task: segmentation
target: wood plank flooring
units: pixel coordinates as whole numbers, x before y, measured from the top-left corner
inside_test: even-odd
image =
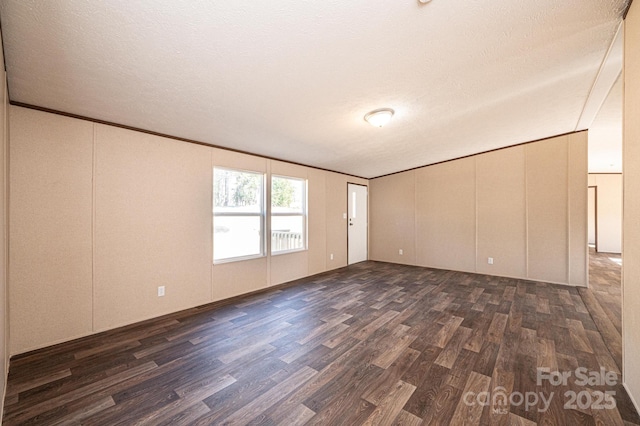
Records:
[[[612,354],[618,368],[622,368],[622,314],[621,309],[622,305],[621,294],[621,256],[617,254],[595,252],[594,248],[590,248],[589,253],[589,290],[579,289],[580,293],[597,326],[598,330],[601,334],[605,343]]]
[[[289,286],[190,310],[15,357],[11,361],[3,424],[170,425],[248,424],[271,425],[321,424],[370,425],[480,425],[585,424],[625,425],[640,424],[640,420],[618,378],[612,386],[592,383],[580,387],[575,374],[557,387],[548,380],[537,383],[539,368],[572,373],[580,366],[590,371],[619,373],[618,365],[598,325],[607,312],[590,312],[576,288],[487,276],[373,262],[366,262],[299,281]],[[593,405],[599,391],[615,391],[615,409],[600,409]],[[551,400],[546,411],[541,402],[528,406],[518,401],[515,391],[532,400],[535,393]],[[577,405],[566,408],[565,392],[583,392]],[[496,397],[501,393],[516,396],[512,403]],[[478,404],[489,394],[489,405]]]

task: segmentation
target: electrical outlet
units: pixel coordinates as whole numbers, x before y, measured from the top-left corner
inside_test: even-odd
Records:
[[[488,264],[493,265],[494,263],[494,259],[491,257],[489,257],[488,260]]]
[[[157,294],[158,292],[158,297],[161,297],[165,295],[165,286],[159,286],[158,289]]]
[[[399,249],[399,255],[403,255],[403,249]]]
[[[334,260],[334,255],[332,254],[330,254],[330,260]]]

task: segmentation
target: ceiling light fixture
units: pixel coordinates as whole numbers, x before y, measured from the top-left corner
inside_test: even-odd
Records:
[[[371,111],[364,116],[364,120],[370,124],[376,127],[382,127],[390,121],[394,114],[394,110],[390,108],[382,108]]]

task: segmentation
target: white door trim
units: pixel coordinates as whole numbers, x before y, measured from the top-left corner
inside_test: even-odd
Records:
[[[347,243],[348,265],[368,260],[368,224],[369,220],[368,197],[368,186],[354,183],[347,183],[347,211]],[[358,238],[364,238],[359,243],[359,248],[354,247],[355,230],[361,231],[361,236]],[[362,191],[365,199],[362,207],[355,197],[357,193],[353,191]],[[362,214],[358,215],[357,210],[364,210],[364,223],[356,221],[363,216]],[[354,212],[353,208],[354,200],[356,204],[356,217],[352,217]]]

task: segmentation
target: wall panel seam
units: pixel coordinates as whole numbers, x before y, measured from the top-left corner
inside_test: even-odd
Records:
[[[629,4],[624,16],[623,24],[623,59],[622,70],[623,92],[623,98],[622,137],[623,141],[622,146],[622,199],[623,201],[622,214],[621,258],[623,265],[626,263],[624,256],[625,249],[625,208],[626,202],[625,193],[626,188],[625,179],[626,175],[624,174],[627,155],[627,105],[628,101],[627,96],[626,82],[627,78],[627,63],[628,34],[626,21],[627,15],[631,7],[633,0]],[[625,271],[623,267],[621,275],[621,314],[622,346],[622,354],[621,379],[626,389],[626,363],[627,353],[626,348],[625,329]],[[628,393],[633,398],[632,394],[629,390]]]
[[[7,334],[5,337],[6,345],[6,358],[5,362],[7,367],[6,374],[8,374],[9,361],[12,349],[11,334],[11,287],[10,283],[11,267],[11,162],[10,158],[11,146],[11,132],[10,128],[11,118],[11,108],[6,108],[6,126],[5,135],[6,139],[5,144],[5,162],[6,166],[5,173],[5,196],[7,201],[6,210],[6,219],[5,217],[6,228],[5,232],[6,238],[6,300],[6,304],[7,310],[5,316],[7,322],[6,329]]]
[[[566,212],[567,234],[567,251],[566,255],[567,263],[567,283],[571,283],[571,264],[572,266],[571,257],[571,240],[572,236],[571,221],[571,211],[572,195],[571,186],[572,164],[571,160],[572,152],[572,140],[567,136],[566,145],[567,157],[566,172],[567,194],[567,208]]]
[[[478,201],[478,158],[477,155],[474,159],[474,188],[475,210],[474,220],[475,228],[474,232],[475,242],[475,263],[474,270],[477,274],[478,270],[478,247],[479,243],[478,238],[478,218],[479,214]]]
[[[529,270],[529,196],[528,173],[528,162],[527,147],[524,147],[523,164],[524,162],[524,175],[525,209],[525,276],[530,279]]]
[[[588,269],[589,259],[588,228],[589,224],[588,219],[588,189],[589,185],[588,168],[588,135],[587,138],[585,150],[583,153],[585,162],[586,175],[585,173],[582,181],[583,185],[583,198],[585,207],[583,211],[582,221],[585,225],[584,243],[583,251],[584,255],[582,263],[583,275],[583,283],[585,287],[589,288],[589,273]]]
[[[2,290],[4,294],[4,306],[2,306],[3,324],[3,340],[1,343],[3,346],[3,357],[2,362],[4,366],[2,381],[2,392],[0,404],[0,416],[2,416],[4,409],[4,404],[7,388],[7,382],[9,367],[9,351],[10,347],[9,334],[9,273],[8,236],[9,212],[8,183],[9,174],[8,171],[9,164],[8,149],[9,139],[8,141],[9,111],[7,97],[7,90],[6,73],[3,71],[3,80],[2,87],[4,88],[2,97],[3,107],[3,112],[2,119],[4,124],[2,137],[3,169],[3,195],[2,206],[4,217],[3,225],[2,242],[4,249],[4,258],[2,259],[4,266],[3,277],[4,287]]]
[[[414,181],[414,207],[413,211],[414,215],[414,227],[413,231],[414,247],[414,264],[418,265],[418,232],[417,234],[418,226],[418,208],[417,202],[418,196],[417,171],[413,171]]]
[[[92,265],[91,288],[92,295],[91,308],[91,328],[92,332],[95,332],[95,297],[96,299],[95,290],[95,271],[96,267],[95,258],[96,247],[95,243],[96,225],[96,175],[97,153],[96,141],[97,137],[97,123],[93,123],[92,130],[92,202],[91,235],[91,248],[92,254],[91,259]]]
[[[3,137],[5,139],[4,150],[4,160],[5,168],[4,179],[5,199],[6,201],[5,208],[5,305],[6,310],[5,315],[6,324],[5,327],[5,361],[6,367],[5,374],[8,374],[9,361],[9,357],[11,349],[11,336],[10,317],[11,313],[10,300],[10,210],[11,205],[10,196],[10,171],[11,167],[10,156],[10,109],[8,101],[8,91],[4,92],[4,100],[5,112],[4,116],[5,124],[5,131]],[[5,87],[7,87],[6,76],[5,72]]]
[[[326,179],[326,175],[324,172],[322,179],[323,183],[322,188],[323,188],[322,197],[323,202],[322,203],[323,208],[321,212],[322,218],[322,222],[324,225],[323,229],[324,237],[324,242],[322,248],[323,259],[322,266],[322,272],[326,272],[328,269],[327,260],[327,244],[328,238],[327,219],[326,208],[327,200]],[[368,222],[371,223],[370,217]],[[371,228],[369,225],[369,233]],[[369,238],[369,242],[371,241]]]

